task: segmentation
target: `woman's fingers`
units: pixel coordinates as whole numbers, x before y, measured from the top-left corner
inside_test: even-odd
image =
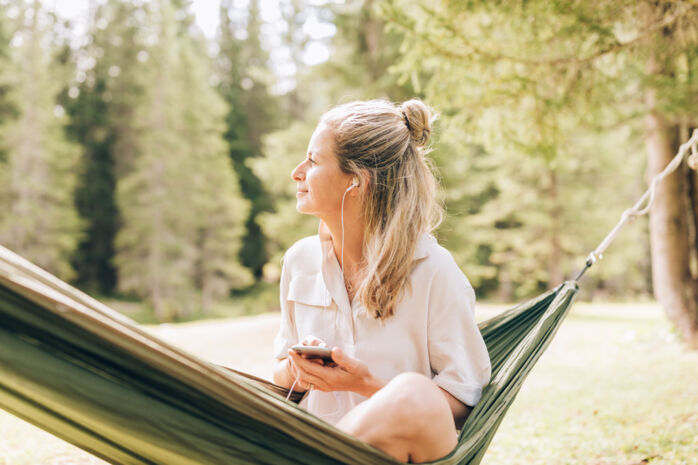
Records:
[[[322,391],[328,391],[330,390],[322,379],[312,375],[305,373],[299,378],[299,382],[302,384],[305,389],[310,389],[312,384],[312,388]]]
[[[298,380],[303,388],[308,389],[310,384],[313,384],[313,387],[323,391],[329,391],[329,387],[325,383],[324,378],[314,371],[316,364],[311,361],[305,359],[292,351],[288,351],[291,358],[291,364],[294,375]]]
[[[308,359],[303,356],[298,354],[294,351],[291,348],[288,353],[294,363],[301,369],[306,371],[310,370],[312,371],[315,367],[320,366],[322,361],[317,359]],[[320,373],[314,372],[317,376]]]
[[[301,341],[301,345],[327,347],[327,344],[321,339],[312,335],[308,335]]]
[[[308,346],[312,346],[327,347],[327,344],[319,338],[312,335],[307,335],[300,343],[301,345]],[[323,361],[316,358],[312,358],[312,356],[303,355],[304,358],[313,362],[314,363],[322,365]]]
[[[292,358],[292,360],[300,370],[310,373],[312,375],[321,379],[332,376],[332,368],[324,366],[322,360],[316,359],[308,359],[294,352],[293,354],[288,353]]]
[[[351,391],[356,389],[370,373],[364,362],[348,355],[338,347],[333,347],[332,355],[334,367],[323,365],[316,360],[308,360],[289,348],[289,356],[297,374],[302,386],[307,386],[311,383],[320,391]]]

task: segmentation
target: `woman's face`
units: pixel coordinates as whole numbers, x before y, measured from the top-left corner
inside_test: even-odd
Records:
[[[292,171],[291,176],[297,184],[297,209],[300,213],[311,214],[325,220],[339,214],[343,194],[350,185],[352,176],[341,171],[334,150],[334,140],[331,128],[321,123],[316,129],[311,137],[306,158]]]

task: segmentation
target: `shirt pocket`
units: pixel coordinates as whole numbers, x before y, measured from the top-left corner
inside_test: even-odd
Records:
[[[337,306],[324,283],[321,273],[294,276],[289,284],[289,289],[287,299],[294,302],[295,318],[298,340],[299,342],[308,335],[316,336],[331,346],[334,341],[335,321]]]

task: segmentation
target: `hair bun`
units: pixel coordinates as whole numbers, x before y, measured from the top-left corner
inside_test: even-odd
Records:
[[[432,115],[432,111],[425,103],[418,99],[411,99],[401,104],[401,110],[405,118],[405,122],[411,134],[411,138],[419,148],[424,146],[430,138],[431,132],[431,124],[437,117]]]

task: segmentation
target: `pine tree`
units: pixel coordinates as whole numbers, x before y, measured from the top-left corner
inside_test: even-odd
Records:
[[[11,33],[4,15],[0,17],[0,126],[5,122],[14,119],[18,116],[17,110],[11,100],[10,94],[12,90],[12,62],[10,45]],[[0,162],[7,161],[7,153],[3,152],[4,147],[0,146]]]
[[[373,0],[351,0],[330,7],[333,14],[332,20],[338,30],[331,42],[331,57],[327,62],[318,66],[309,78],[315,80],[322,79],[330,82],[329,105],[335,105],[341,99],[348,95],[356,99],[368,99],[384,97],[396,101],[400,101],[421,96],[420,90],[414,87],[409,80],[400,80],[398,76],[389,72],[391,66],[400,56],[399,48],[402,41],[402,32],[387,29],[385,21],[379,14],[376,5],[380,3]]]
[[[245,224],[246,229],[240,254],[240,262],[250,269],[257,278],[262,275],[262,267],[267,260],[266,238],[258,223],[257,215],[271,209],[268,194],[260,180],[248,166],[248,161],[262,154],[262,137],[276,127],[278,119],[278,102],[270,93],[269,86],[272,81],[271,71],[268,66],[268,54],[262,47],[262,24],[258,0],[251,0],[244,16],[241,9],[234,9],[232,0],[223,0],[221,4],[220,13],[221,23],[219,37],[218,75],[220,80],[219,90],[228,105],[226,138],[229,148],[229,156],[240,181],[240,187],[243,194],[251,203],[251,208]]]
[[[226,106],[209,83],[210,67],[201,41],[189,36],[191,21],[184,4],[162,0],[151,4],[149,13],[154,28],[152,32],[158,42],[149,49],[149,58],[142,70],[150,84],[144,91],[144,100],[138,109],[135,123],[138,129],[137,152],[132,171],[119,181],[116,198],[124,221],[117,237],[117,261],[120,290],[136,293],[151,302],[160,321],[184,316],[197,305],[197,296],[202,289],[205,306],[231,288],[249,284],[250,276],[235,260],[240,244],[241,222],[248,214],[248,204],[240,197],[235,176],[226,157],[223,135]]]
[[[54,43],[53,28],[56,21],[35,1],[30,6],[21,1],[12,6],[19,11],[13,30],[15,47],[11,51],[11,62],[1,70],[4,105],[4,116],[0,123],[0,143],[4,157],[0,162],[0,243],[63,279],[72,279],[74,271],[69,261],[79,239],[81,226],[73,201],[76,178],[75,173],[79,155],[78,148],[66,140],[65,131],[66,118],[64,108],[57,104],[57,96],[68,81],[68,72],[57,56],[59,46],[46,47],[46,43]]]
[[[318,221],[316,217],[298,213],[296,209],[296,183],[291,179],[290,174],[296,165],[304,159],[308,144],[317,121],[295,121],[286,128],[269,134],[265,139],[264,157],[250,161],[251,167],[262,180],[274,205],[274,211],[259,216],[262,227],[268,239],[268,247],[271,257],[265,266],[264,273],[266,279],[273,280],[280,278],[282,255],[292,244],[302,237],[317,234]]]
[[[110,295],[115,291],[117,275],[113,261],[115,252],[114,243],[119,223],[118,210],[116,206],[116,189],[117,179],[126,175],[131,168],[134,152],[135,129],[133,125],[133,114],[142,95],[139,56],[142,60],[147,54],[139,30],[145,29],[145,25],[137,19],[145,17],[143,8],[122,0],[97,5],[90,12],[89,41],[77,52],[83,61],[94,60],[94,66],[79,71],[77,84],[68,90],[63,99],[70,116],[69,134],[83,147],[79,184],[76,194],[76,206],[86,224],[85,233],[73,260],[77,274],[76,282],[82,288]]]

